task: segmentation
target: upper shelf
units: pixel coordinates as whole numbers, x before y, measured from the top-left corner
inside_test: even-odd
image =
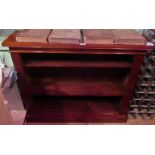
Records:
[[[34,54],[36,55],[30,54],[22,54],[21,56],[23,63],[25,67],[39,67],[46,67],[65,68],[63,67],[72,68],[130,68],[132,65],[133,60],[132,56],[127,55],[129,56],[124,55],[120,56],[121,55],[96,55],[76,54],[76,56],[73,54],[68,54],[67,56],[64,54]]]

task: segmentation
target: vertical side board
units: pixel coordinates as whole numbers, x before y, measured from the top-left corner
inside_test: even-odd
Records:
[[[28,76],[25,71],[23,65],[20,53],[15,52],[11,51],[11,56],[13,60],[15,68],[17,72],[18,79],[17,83],[18,81],[18,84],[20,91],[24,106],[24,108],[26,108],[27,109],[29,104],[31,103],[30,90],[30,88],[29,83],[27,77],[28,79]]]
[[[123,113],[128,113],[128,109],[131,98],[132,99],[134,88],[135,88],[139,73],[140,73],[140,69],[143,62],[144,56],[145,55],[134,55],[133,58],[133,62],[130,73],[129,74],[128,83],[127,81],[125,93],[120,104],[120,112]]]

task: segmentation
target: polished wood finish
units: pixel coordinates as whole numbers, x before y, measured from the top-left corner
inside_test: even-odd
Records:
[[[26,122],[28,123],[39,122],[50,123],[48,122],[59,123],[85,123],[116,122],[123,122],[125,121],[127,116],[119,113],[118,111],[119,107],[118,103],[119,103],[118,99],[95,99],[87,98],[89,99],[82,98],[82,99],[78,97],[78,98],[65,99],[61,98],[55,99],[43,99],[43,101],[40,99],[33,104],[28,108],[30,109],[26,117]],[[44,101],[47,100],[46,102]]]
[[[108,80],[96,81],[88,82],[82,81],[64,81],[51,83],[47,85],[48,84],[43,84],[40,86],[33,86],[33,84],[31,90],[33,95],[43,95],[62,96],[123,96],[123,87],[120,82],[110,80],[106,79]]]
[[[140,70],[140,66],[147,51],[152,49],[152,46],[141,45],[105,44],[82,44],[65,44],[39,43],[17,42],[15,38],[18,32],[13,33],[3,44],[9,46],[11,51],[13,60],[17,71],[19,75],[19,83],[23,96],[25,107],[27,108],[26,123],[43,122],[47,123],[51,122],[55,123],[80,122],[119,122],[126,121],[128,108],[137,79]],[[25,103],[24,99],[29,99],[29,101]]]
[[[123,98],[121,102],[120,111],[122,113],[127,113],[128,111],[128,106],[130,105],[126,104],[129,100],[131,100],[133,95],[133,93],[134,87],[135,89],[136,82],[138,78],[139,72],[140,74],[140,68],[143,62],[144,57],[142,56],[144,55],[137,55],[139,56],[134,56],[134,60],[132,66],[131,71],[129,75],[128,81],[126,85],[126,91]]]
[[[18,79],[17,80],[19,87],[22,99],[23,99],[24,106],[26,109],[31,102],[31,99],[29,91],[30,90],[30,86],[28,80],[29,76],[25,71],[22,60],[20,54],[16,53],[14,53],[12,52],[11,54],[14,64],[16,70],[18,75]]]
[[[24,65],[26,67],[70,67],[68,68],[72,67],[77,68],[75,67],[89,68],[87,67],[91,68],[89,67],[96,68],[109,68],[113,67],[118,68],[128,68],[132,65],[130,63],[126,62],[101,62],[97,63],[93,62],[82,62],[78,61],[80,62],[70,61],[71,62],[65,61],[51,61],[53,62],[49,61],[35,61],[37,62],[31,61],[33,62],[29,62]]]

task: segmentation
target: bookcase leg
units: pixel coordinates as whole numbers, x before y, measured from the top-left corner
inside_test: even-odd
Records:
[[[144,56],[145,55],[135,55],[134,58],[130,73],[129,72],[129,76],[126,86],[125,95],[124,95],[122,100],[120,104],[120,112],[123,113],[128,113],[128,109],[130,100],[132,99],[133,93],[134,88],[135,88],[139,73],[140,73],[140,69],[143,62]]]

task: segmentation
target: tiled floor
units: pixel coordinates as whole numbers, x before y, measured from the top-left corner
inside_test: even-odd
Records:
[[[17,85],[15,85],[12,89],[8,88],[3,91],[5,98],[8,102],[7,106],[8,108],[11,112],[11,114],[15,123],[16,124],[18,125],[23,124],[24,119],[25,117],[26,111],[25,111],[23,106],[22,104],[22,100],[21,100]],[[135,119],[130,116],[129,117],[129,118],[127,122],[125,123],[104,123],[102,124],[111,125],[115,124],[120,125],[118,124],[125,125],[123,124],[128,125],[155,125],[155,118],[152,119],[148,118],[144,119],[140,118]]]

